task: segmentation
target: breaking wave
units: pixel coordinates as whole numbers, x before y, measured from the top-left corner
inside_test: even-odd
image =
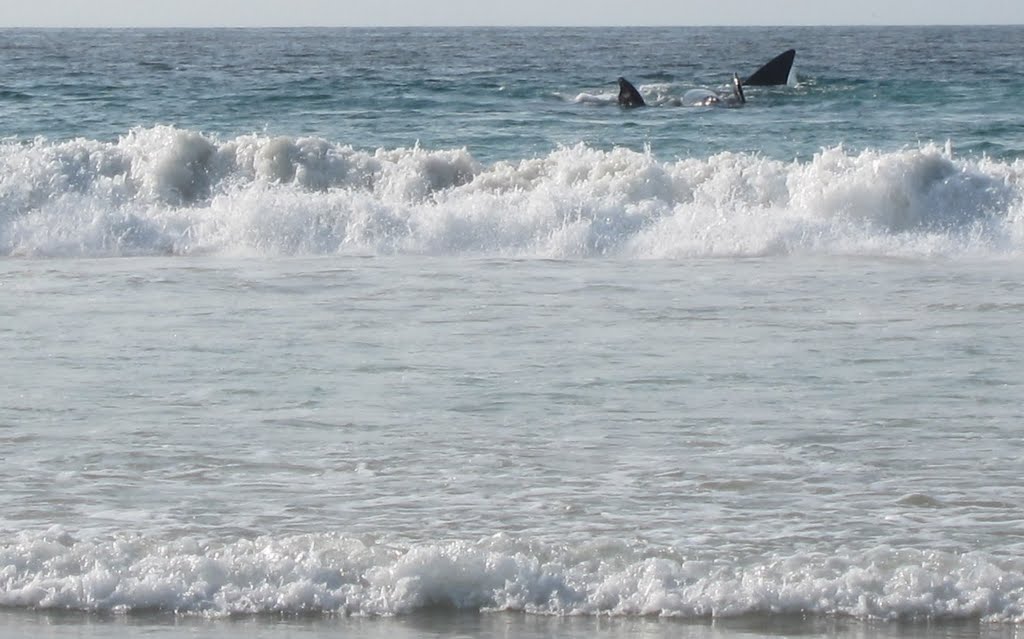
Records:
[[[496,536],[473,542],[439,542],[400,546],[324,534],[260,538],[223,543],[187,539],[165,542],[129,535],[101,541],[80,541],[56,529],[43,533],[22,533],[0,546],[0,607],[122,613],[162,611],[213,617],[270,613],[314,613],[367,616],[396,615],[436,608],[479,611],[515,611],[543,615],[659,616],[689,618],[803,614],[848,616],[869,619],[978,619],[1000,622],[1024,621],[1024,564],[1019,560],[1000,561],[981,553],[961,555],[932,551],[880,548],[859,553],[753,557],[746,561],[688,559],[671,549],[610,541],[568,546]]]
[[[263,254],[286,255],[339,253],[465,255],[572,258],[611,257],[627,259],[815,253],[900,255],[1019,254],[1024,247],[1024,162],[955,157],[949,147],[928,146],[896,152],[826,148],[807,161],[786,162],[742,152],[669,160],[624,148],[605,150],[577,144],[537,157],[483,164],[466,149],[397,148],[366,151],[320,139],[250,135],[224,141],[195,131],[162,126],[132,131],[115,142],[91,140],[6,140],[0,144],[0,255],[46,257],[129,255]]]

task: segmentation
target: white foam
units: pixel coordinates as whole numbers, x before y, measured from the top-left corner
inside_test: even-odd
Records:
[[[273,612],[360,615],[392,615],[439,607],[479,611],[511,610],[534,614],[697,617],[806,614],[843,615],[868,619],[970,618],[996,622],[1024,622],[1024,562],[998,559],[978,553],[964,555],[884,547],[866,551],[737,558],[686,559],[682,549],[648,547],[638,543],[606,542],[567,546],[497,536],[473,542],[449,541],[408,546],[326,535],[305,535],[224,542],[190,539],[164,541],[129,535],[112,539],[82,541],[60,529],[41,534],[24,533],[0,548],[0,607],[122,612],[161,610],[190,615],[219,616]]]
[[[721,153],[707,157],[668,160],[622,148],[599,150],[581,144],[532,158],[483,165],[466,150],[384,149],[369,152],[315,138],[245,136],[223,141],[194,131],[159,127],[135,130],[114,143],[89,140],[0,144],[0,254],[47,256],[222,253],[316,254],[341,252],[560,257],[675,258],[693,256],[736,256],[804,253],[927,255],[1019,253],[1024,246],[1024,161],[1003,162],[982,158],[953,158],[950,149],[931,146],[896,152],[826,148],[806,162],[786,162],[745,153]]]

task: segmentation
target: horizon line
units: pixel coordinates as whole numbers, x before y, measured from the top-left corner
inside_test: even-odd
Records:
[[[0,25],[0,30],[100,30],[149,30],[168,29],[191,30],[216,29],[229,30],[318,29],[585,29],[636,28],[646,29],[667,28],[831,28],[839,27],[854,28],[947,27],[1009,27],[1024,26],[1024,23],[969,23],[935,22],[931,23],[786,23],[764,24],[575,24],[410,24],[388,24],[314,25],[310,24],[278,25],[269,24],[257,25],[195,25],[179,24],[157,25],[48,25],[44,24]]]

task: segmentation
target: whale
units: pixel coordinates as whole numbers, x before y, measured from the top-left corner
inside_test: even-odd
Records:
[[[631,108],[646,106],[646,102],[635,86],[623,77],[618,78],[619,91],[617,100],[620,107]]]
[[[749,86],[762,86],[787,85],[796,54],[796,49],[789,49],[769,61],[744,80],[743,84]]]
[[[743,86],[768,86],[788,84],[796,53],[796,49],[789,49],[769,61],[744,80],[740,80],[739,74],[733,73],[733,91],[731,95],[724,94],[708,89],[692,89],[683,96],[682,103],[688,106],[740,106],[746,103]],[[622,108],[631,108],[647,106],[645,100],[633,84],[624,77],[618,77],[619,90],[616,103]]]
[[[738,74],[734,73],[732,79],[732,90],[731,94],[722,93],[708,88],[697,88],[687,91],[678,102],[684,106],[713,106],[736,107],[744,105],[746,101],[742,82]],[[623,77],[618,77],[619,86],[618,103],[622,108],[632,108],[646,106],[645,100],[633,84]]]
[[[738,74],[734,73],[732,79],[732,94],[724,93],[704,88],[691,89],[684,94],[680,101],[683,106],[702,106],[739,107],[744,105],[746,101],[742,82]]]

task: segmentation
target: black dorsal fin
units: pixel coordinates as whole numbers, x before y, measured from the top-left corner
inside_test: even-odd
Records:
[[[619,87],[618,104],[623,107],[640,107],[646,105],[644,99],[638,91],[629,81],[622,77],[618,77],[618,81]]]
[[[790,72],[792,68],[796,53],[795,49],[790,49],[775,57],[759,69],[753,74],[745,80],[744,85],[752,86],[784,85],[788,83]]]

